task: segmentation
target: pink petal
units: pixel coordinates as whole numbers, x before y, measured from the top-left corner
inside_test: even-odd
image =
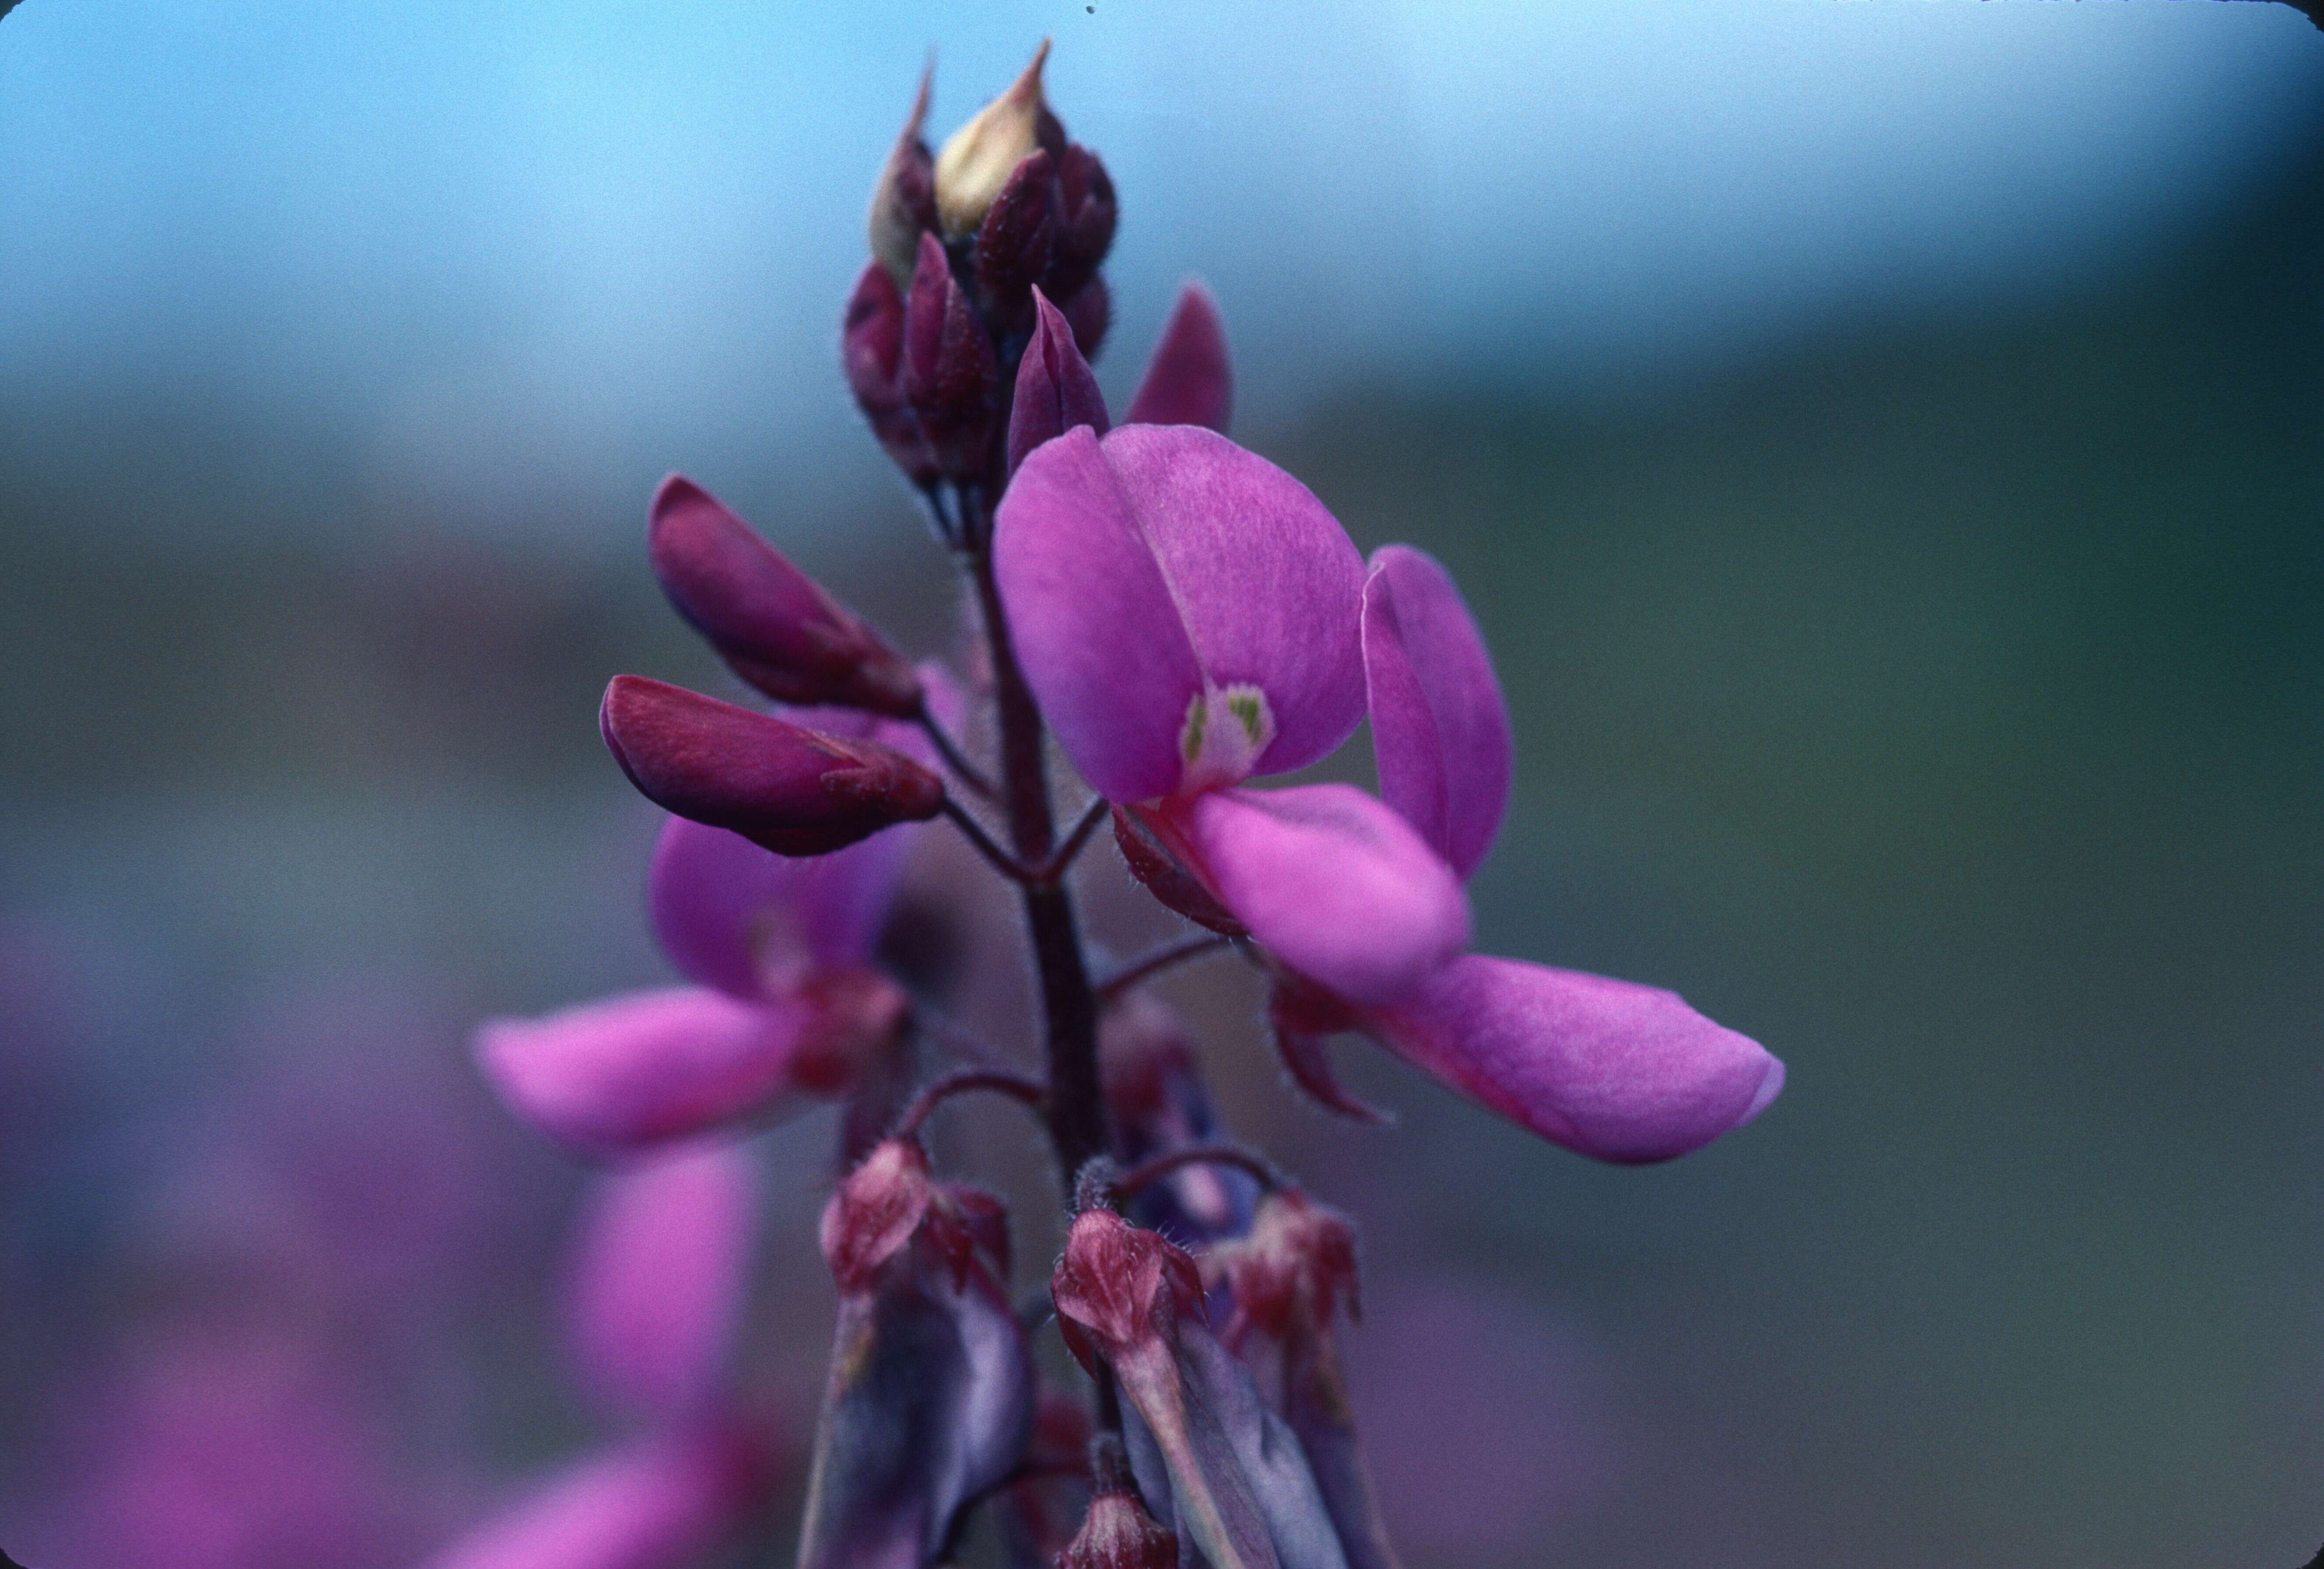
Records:
[[[686,1569],[742,1525],[766,1490],[761,1463],[730,1435],[653,1435],[601,1454],[552,1478],[501,1518],[489,1523],[432,1559],[428,1569]]]
[[[477,1031],[476,1050],[485,1075],[512,1111],[544,1131],[584,1154],[613,1154],[692,1134],[767,1112],[791,1089],[792,1062],[808,1020],[801,1008],[743,1002],[704,988],[677,988],[621,994],[535,1019],[489,1021]]]
[[[1580,1153],[1613,1162],[1651,1162],[1683,1154],[1753,1119],[1775,1097],[1784,1084],[1784,1066],[1756,1043],[1701,1016],[1672,992],[1490,956],[1465,955],[1440,968],[1420,992],[1374,1013],[1364,1028],[1407,1060],[1533,1132]]]
[[[1130,407],[1124,423],[1181,424],[1206,427],[1222,435],[1228,430],[1231,402],[1231,374],[1223,328],[1215,300],[1201,282],[1189,281],[1184,287]]]
[[[774,997],[798,983],[813,968],[860,963],[870,955],[886,918],[916,830],[907,826],[817,858],[779,856],[729,831],[673,817],[663,827],[649,876],[649,900],[653,928],[665,954],[686,977],[749,1001]]]
[[[1111,800],[1137,802],[1176,789],[1182,767],[1177,740],[1190,705],[1203,688],[1202,673],[1169,586],[1144,536],[1132,502],[1091,431],[1079,428],[1037,448],[1018,470],[998,511],[994,568],[1019,660],[1060,743],[1089,785]]]
[[[1470,940],[1468,900],[1452,873],[1402,817],[1360,790],[1343,784],[1320,784],[1266,791],[1240,789],[1204,793],[1175,810],[1170,820],[1222,901],[1280,963],[1352,1002],[1385,1003],[1411,991]]]
[[[747,1291],[759,1198],[756,1165],[742,1147],[724,1141],[691,1147],[633,1168],[601,1177],[585,1212],[571,1285],[570,1330],[575,1354],[586,1376],[618,1410],[666,1423],[704,1414],[719,1389]]]
[[[1125,425],[1101,444],[1175,596],[1204,673],[1215,688],[1256,684],[1267,697],[1277,732],[1252,771],[1262,775],[1292,771],[1328,755],[1361,723],[1364,703],[1360,632],[1363,572],[1361,558],[1339,524],[1303,484],[1275,466],[1204,428]]]
[[[1037,288],[1032,294],[1037,320],[1034,333],[1023,354],[1016,381],[1007,441],[1007,462],[1012,474],[1034,448],[1078,426],[1087,425],[1101,437],[1111,427],[1103,400],[1090,367],[1074,340],[1073,329],[1061,313]]]
[[[1194,427],[1124,426],[1102,439],[1072,431],[1029,456],[1001,505],[995,549],[999,585],[1027,675],[1068,753],[1092,785],[1117,803],[1142,800],[1222,782],[1217,772],[1189,772],[1206,726],[1233,725],[1228,708],[1237,688],[1255,688],[1264,705],[1246,720],[1255,745],[1226,753],[1224,780],[1301,768],[1335,748],[1362,718],[1361,561],[1338,523],[1295,478],[1210,431]],[[1204,693],[1205,725],[1189,725]]]
[[[1382,798],[1408,819],[1464,880],[1473,873],[1496,836],[1508,804],[1513,772],[1513,743],[1506,706],[1480,634],[1448,574],[1431,556],[1398,544],[1375,552],[1365,593],[1361,640]]]

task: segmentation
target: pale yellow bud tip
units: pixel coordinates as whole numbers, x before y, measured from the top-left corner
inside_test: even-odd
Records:
[[[1020,162],[1037,150],[1038,123],[1043,108],[1042,71],[1051,44],[1045,39],[1026,70],[1007,90],[954,134],[937,154],[935,164],[936,200],[940,225],[947,240],[959,241],[973,233]]]

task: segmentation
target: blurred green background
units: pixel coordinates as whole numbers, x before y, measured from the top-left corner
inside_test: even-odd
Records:
[[[1392,1132],[1342,1128],[1292,1104],[1259,1051],[1248,985],[1209,970],[1171,983],[1203,1027],[1231,1119],[1364,1223],[1370,1317],[1350,1350],[1389,1509],[1415,1564],[2233,1566],[2302,1564],[2324,1531],[2324,38],[2280,6],[2024,8],[2270,14],[2264,52],[2300,62],[2252,93],[2255,152],[2225,173],[2139,164],[2201,195],[2172,219],[2032,260],[1895,281],[1880,258],[1821,306],[1812,273],[1757,285],[1790,303],[1697,349],[1672,350],[1717,291],[1677,274],[1603,340],[1559,336],[1555,234],[1529,264],[1392,236],[1329,294],[1337,358],[1305,372],[1296,307],[1139,218],[1195,208],[1221,152],[1132,158],[1121,252],[1212,272],[1247,358],[1244,438],[1308,481],[1364,547],[1405,539],[1437,553],[1464,586],[1502,669],[1521,752],[1511,823],[1475,886],[1482,948],[1669,985],[1785,1058],[1787,1093],[1754,1127],[1668,1168],[1602,1169],[1527,1140],[1353,1042],[1340,1056],[1358,1090],[1402,1112]],[[265,290],[219,313],[191,254],[185,336],[45,349],[22,294],[0,411],[0,909],[17,935],[0,1173],[0,1533],[51,1501],[75,1378],[180,1287],[183,1206],[185,1122],[335,1055],[398,1095],[417,1072],[475,1148],[501,1258],[425,1318],[450,1351],[397,1408],[432,1463],[497,1479],[562,1451],[584,1426],[557,1381],[549,1300],[568,1170],[494,1113],[464,1069],[466,1026],[658,976],[635,901],[653,817],[604,759],[593,715],[605,678],[624,669],[724,689],[645,572],[636,524],[659,470],[687,465],[916,651],[949,645],[953,593],[905,498],[848,420],[829,355],[712,376],[737,406],[572,476],[535,471],[582,427],[495,458],[496,427],[435,470],[326,388],[346,345],[316,340],[310,385],[233,357]],[[798,1384],[821,1355],[829,1294],[808,1245],[823,1132],[772,1136],[788,1203],[770,1227],[769,1357]],[[360,366],[453,355],[493,302],[413,290]],[[784,275],[730,308],[826,331],[839,302]],[[1213,217],[1251,255],[1305,243],[1298,213]],[[1102,368],[1127,386],[1161,304],[1132,306]],[[844,88],[868,125],[893,119],[894,63]],[[1108,851],[1086,891],[1102,921],[1133,928]],[[788,425],[752,401],[760,375],[816,414]],[[1668,231],[1712,254],[1728,232],[1710,208]],[[61,0],[36,0],[0,26],[5,54]],[[1371,354],[1404,312],[1437,346]],[[853,244],[854,196],[811,219]],[[873,166],[884,131],[850,152],[849,189]],[[524,395],[487,375],[479,407]]]

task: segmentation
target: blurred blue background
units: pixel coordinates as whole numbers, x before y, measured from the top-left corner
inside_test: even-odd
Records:
[[[284,1324],[369,1402],[348,1417],[349,1564],[405,1562],[580,1433],[549,1344],[566,1168],[491,1109],[465,1066],[466,1024],[656,977],[634,894],[652,821],[597,748],[595,696],[622,669],[716,687],[643,568],[643,503],[666,470],[696,475],[921,652],[949,643],[945,570],[844,394],[834,344],[870,183],[932,45],[941,135],[1054,38],[1050,99],[1122,192],[1105,385],[1125,396],[1182,275],[1209,280],[1235,342],[1239,435],[1306,478],[1366,547],[1400,537],[1439,553],[1468,586],[1503,667],[1521,743],[1518,808],[1477,888],[1482,946],[1669,984],[1787,1059],[1793,1086],[1761,1124],[1673,1168],[1609,1172],[1532,1143],[1352,1046],[1342,1055],[1399,1131],[1341,1131],[1286,1105],[1233,982],[1186,977],[1232,1117],[1366,1222],[1375,1314],[1351,1351],[1392,1514],[1416,1564],[2299,1564],[2324,1540],[2324,1133],[2317,1046],[2324,988],[2324,33],[2282,5],[1081,4],[870,7],[28,1],[0,23],[0,1543],[43,1569],[195,1560],[91,1535],[180,1359]],[[779,1133],[766,1358],[811,1385],[829,1304],[808,1241],[823,1136]],[[441,1223],[385,1231],[363,1199],[420,1184]],[[1087,892],[1127,943],[1138,929],[1105,865]],[[299,1298],[250,1330],[254,1280]],[[244,1424],[312,1431],[291,1395]]]

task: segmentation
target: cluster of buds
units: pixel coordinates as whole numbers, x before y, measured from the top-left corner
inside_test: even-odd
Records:
[[[1111,322],[1110,296],[1100,269],[1112,243],[1119,211],[1112,183],[1097,154],[1069,137],[1043,96],[1046,42],[1019,79],[931,153],[923,134],[932,80],[927,76],[873,192],[868,224],[871,255],[846,309],[842,360],[853,395],[886,450],[914,483],[998,482],[1005,475],[1012,392],[1043,305],[1058,311],[1083,360],[1094,357]]]
[[[1187,285],[1119,425],[1088,367],[1110,316],[1102,265],[1117,222],[1111,182],[1043,100],[1044,49],[1019,79],[932,155],[921,92],[872,196],[868,263],[845,316],[844,365],[873,433],[922,492],[974,598],[973,681],[907,657],[696,485],[673,477],[652,501],[648,554],[671,602],[756,699],[742,705],[636,676],[615,678],[600,708],[604,743],[636,789],[669,812],[649,882],[654,934],[687,982],[482,1029],[479,1056],[509,1105],[587,1159],[632,1162],[684,1139],[731,1161],[755,1127],[814,1101],[839,1103],[839,1162],[820,1237],[839,1300],[798,1569],[936,1569],[957,1561],[971,1517],[989,1506],[1012,1569],[1396,1569],[1341,1377],[1338,1333],[1357,1315],[1353,1231],[1225,1135],[1185,1022],[1140,984],[1170,964],[1232,951],[1264,977],[1273,1040],[1296,1085],[1329,1111],[1381,1122],[1336,1080],[1328,1041],[1356,1032],[1550,1142],[1605,1161],[1665,1160],[1756,1117],[1783,1085],[1782,1064],[1665,991],[1473,952],[1466,883],[1492,844],[1511,796],[1512,730],[1480,632],[1443,568],[1406,546],[1363,556],[1312,492],[1226,435],[1233,399],[1223,329],[1207,292]],[[942,1019],[948,998],[882,942],[912,844],[941,815],[1019,892],[1039,1001],[1040,1077]],[[1007,1219],[996,1199],[934,1176],[919,1131],[939,1103],[965,1090],[1007,1093],[1040,1116],[1075,1215],[1049,1285],[1056,1327],[1092,1383],[1084,1399],[1041,1384],[1032,1339],[1049,1315],[1013,1309]],[[644,1526],[553,1561],[675,1569],[759,1493],[723,1462],[731,1402],[654,1401],[644,1461],[583,1483],[549,1523],[562,1530],[590,1508]],[[692,1311],[659,1315],[647,1272],[624,1269],[595,1355],[691,1389],[724,1335],[724,1278],[697,1258]],[[1131,876],[1200,930],[1094,982],[1066,873],[1109,822]],[[1369,720],[1380,793],[1336,783],[1257,786],[1327,758]],[[1071,827],[1052,817],[1052,739],[1084,789]],[[460,1569],[530,1569],[550,1557],[463,1557]]]

